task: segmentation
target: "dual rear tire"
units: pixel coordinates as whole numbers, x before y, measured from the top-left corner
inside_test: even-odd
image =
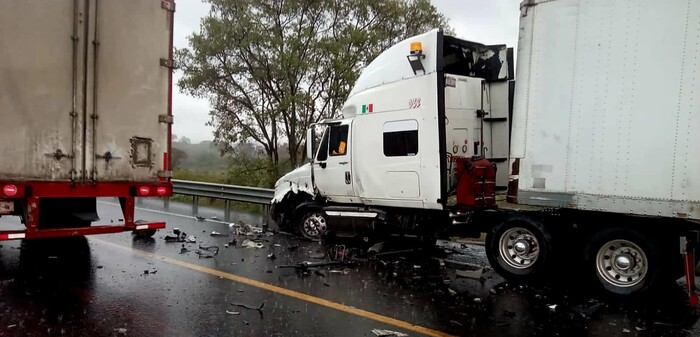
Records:
[[[675,279],[671,276],[663,278],[663,275],[678,275],[676,270],[671,269],[678,264],[673,264],[667,268],[662,268],[661,261],[665,257],[673,259],[670,250],[674,241],[666,239],[651,240],[639,230],[623,227],[611,228],[597,231],[584,239],[575,237],[570,233],[558,233],[555,247],[551,230],[540,220],[534,217],[516,215],[505,219],[492,228],[487,236],[485,245],[488,259],[495,271],[507,279],[522,282],[542,282],[553,286],[552,282],[567,282],[557,274],[580,274],[594,286],[613,294],[626,295],[643,293],[664,280]]]

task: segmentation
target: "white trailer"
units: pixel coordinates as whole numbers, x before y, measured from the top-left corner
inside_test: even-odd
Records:
[[[700,118],[698,80],[700,49],[700,1],[525,0],[521,5],[517,76],[513,98],[512,85],[512,58],[505,46],[487,46],[450,37],[434,31],[405,40],[385,51],[363,71],[343,109],[343,119],[324,122],[326,133],[311,162],[277,181],[273,213],[279,222],[296,226],[305,236],[314,238],[326,230],[411,231],[427,236],[439,230],[459,228],[464,232],[487,232],[486,251],[492,265],[502,276],[517,280],[547,279],[567,266],[592,278],[598,286],[618,294],[638,293],[683,274],[684,266],[691,288],[694,263],[690,242],[696,242],[700,209]],[[507,201],[492,206],[490,185],[507,186]],[[493,179],[479,159],[464,159],[473,155],[484,157],[499,168]]]
[[[133,198],[137,196],[165,196],[171,194],[170,171],[172,71],[172,36],[174,1],[139,1],[66,0],[58,1],[8,1],[0,1],[0,124],[3,128],[0,136],[0,214],[21,216],[28,231],[0,232],[0,239],[76,235],[65,228],[80,228],[80,234],[103,233],[137,229],[133,217]],[[97,219],[95,197],[120,197],[125,213],[125,226],[89,226]],[[139,224],[138,229],[152,233],[164,223]]]

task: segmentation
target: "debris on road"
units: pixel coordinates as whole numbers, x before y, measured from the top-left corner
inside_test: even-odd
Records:
[[[345,275],[349,274],[349,270],[343,269],[332,269],[328,271],[330,272],[328,273],[335,274],[340,274]]]
[[[218,220],[218,217],[214,216],[211,216],[210,219],[214,220]]]
[[[185,241],[189,243],[196,243],[196,237],[192,235],[190,235]]]
[[[475,270],[456,270],[455,272],[456,276],[466,278],[474,279],[478,280],[482,278],[483,276],[483,269],[479,269]]]
[[[128,330],[125,328],[118,328],[113,330],[119,334],[123,334],[123,335],[127,333]]]
[[[205,219],[204,217],[200,216],[195,216],[195,219],[198,221],[204,221]]]
[[[259,234],[263,234],[263,229],[259,227],[254,227],[242,221],[241,220],[238,224],[234,223],[233,223],[228,226],[235,228],[236,235],[251,236],[257,235]]]
[[[381,337],[388,337],[392,336],[397,337],[406,337],[410,335],[404,333],[388,330],[377,329],[373,329],[372,331],[376,336]]]
[[[629,333],[632,331],[626,328],[623,328],[622,332],[625,333]]]
[[[210,234],[210,236],[226,236],[226,235],[216,231],[212,231]]]
[[[7,326],[8,329],[13,328],[17,326],[17,324],[12,324]]]
[[[265,302],[264,302],[258,307],[252,307],[245,304],[233,302],[229,303],[234,306],[242,307],[248,309],[253,310],[262,311],[263,308],[265,304]]]
[[[383,250],[384,246],[384,242],[379,242],[370,247],[367,252],[370,254],[375,254],[379,253]]]
[[[180,254],[184,254],[190,252],[190,250],[183,245],[185,244],[183,244],[180,251]]]
[[[234,311],[226,310],[226,313],[230,315],[240,315],[240,312]]]
[[[554,311],[558,305],[557,304],[553,304],[551,305],[547,305],[547,306],[550,310]]]
[[[476,297],[472,300],[476,303],[480,303],[482,302],[481,298],[477,297]]]
[[[316,268],[320,267],[340,265],[345,264],[341,261],[316,262],[303,261],[303,262],[297,264],[291,265],[282,265],[277,267],[280,268],[292,268],[303,271],[312,268]]]
[[[198,250],[196,252],[199,258],[212,258],[218,255],[219,250],[219,246],[202,246],[200,245]]]
[[[282,245],[278,243],[276,243],[272,245],[275,247],[281,247]]]
[[[263,243],[250,240],[247,239],[242,242],[241,246],[245,248],[257,248],[259,249],[264,247]]]
[[[268,258],[273,260],[277,258],[276,257],[274,253],[271,253],[267,255],[267,259]]]

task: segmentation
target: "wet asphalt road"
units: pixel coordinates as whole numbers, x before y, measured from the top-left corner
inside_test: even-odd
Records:
[[[213,221],[198,221],[183,214],[189,211],[187,205],[172,203],[170,210],[184,215],[165,213],[157,202],[145,202],[137,212],[137,219],[167,221],[170,229],[176,227],[197,238],[197,243],[184,245],[191,251],[181,254],[182,243],[165,243],[163,230],[150,239],[137,239],[128,233],[45,241],[6,241],[0,248],[0,336],[350,336],[374,336],[370,330],[377,328],[402,332],[412,336],[687,336],[700,335],[696,312],[688,308],[680,285],[633,301],[608,298],[579,287],[564,274],[557,283],[574,285],[550,289],[508,284],[490,271],[480,280],[455,277],[455,268],[465,268],[453,261],[488,266],[482,247],[453,245],[461,254],[438,250],[429,254],[447,260],[445,269],[440,269],[437,260],[414,254],[383,257],[381,261],[361,261],[351,266],[322,268],[306,275],[293,269],[282,269],[277,266],[307,261],[322,261],[329,245],[304,241],[281,233],[262,237],[263,249],[224,247],[230,237],[211,237],[211,231],[228,233],[227,223]],[[103,223],[117,222],[122,215],[112,199],[99,201],[98,208]],[[215,258],[202,258],[195,253],[199,245],[221,247]],[[255,225],[260,224],[261,216],[254,214],[234,214],[233,218]],[[219,210],[200,207],[200,215],[224,217]],[[232,306],[231,302],[263,307],[261,311]],[[5,229],[17,220],[3,217],[0,223]],[[345,270],[346,274],[334,273],[330,270]],[[341,241],[349,247],[357,243]],[[445,286],[442,275],[450,282]],[[273,252],[276,259],[267,258]]]

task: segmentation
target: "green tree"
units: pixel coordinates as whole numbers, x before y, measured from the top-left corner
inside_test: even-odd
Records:
[[[184,75],[178,84],[186,93],[207,99],[211,102],[210,123],[214,128],[215,140],[224,152],[231,153],[237,142],[250,141],[262,145],[273,175],[277,177],[280,158],[281,141],[285,141],[291,167],[297,166],[305,131],[311,124],[337,114],[363,67],[383,50],[402,39],[438,27],[449,31],[448,21],[426,0],[209,0],[211,8],[210,14],[201,21],[201,31],[189,36],[189,48],[177,50],[177,63]]]

